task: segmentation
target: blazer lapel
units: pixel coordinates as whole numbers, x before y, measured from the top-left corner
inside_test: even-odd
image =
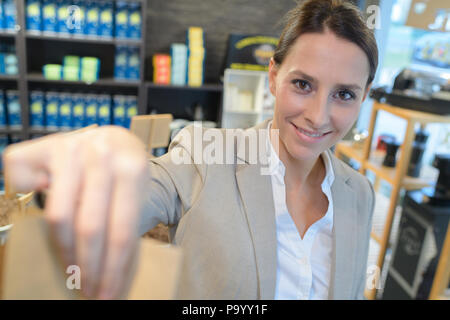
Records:
[[[236,174],[237,183],[241,196],[251,236],[253,241],[256,263],[259,293],[258,294],[258,299],[274,299],[276,279],[276,244],[277,246],[275,213],[272,188],[270,175],[261,174],[261,164],[258,158],[257,164],[250,164],[248,159],[239,158],[245,162],[241,164],[237,163]],[[264,121],[263,125],[258,125],[252,129],[264,128],[268,121]],[[267,155],[263,149],[262,156]],[[265,142],[259,145],[265,146]]]
[[[329,294],[329,299],[351,299],[354,271],[356,260],[356,243],[357,221],[356,201],[355,192],[350,184],[350,180],[343,171],[342,164],[338,163],[330,151],[330,156],[333,161],[333,168],[335,171],[335,180],[331,188],[333,203],[334,216],[333,227],[333,263],[331,269],[331,278]]]

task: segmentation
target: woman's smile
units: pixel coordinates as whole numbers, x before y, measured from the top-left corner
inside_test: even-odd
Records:
[[[333,131],[321,132],[313,132],[302,128],[297,126],[294,123],[290,122],[293,127],[296,134],[301,141],[308,143],[315,143],[322,142],[328,134],[329,134]]]

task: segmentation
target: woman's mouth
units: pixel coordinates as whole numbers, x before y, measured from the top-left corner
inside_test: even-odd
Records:
[[[320,141],[332,131],[326,132],[314,132],[306,130],[302,128],[298,127],[292,123],[293,127],[294,127],[297,134],[301,139],[307,142],[318,142]]]

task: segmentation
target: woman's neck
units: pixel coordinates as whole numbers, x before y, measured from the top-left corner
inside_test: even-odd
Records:
[[[273,135],[270,130],[270,139],[273,146],[276,143],[272,139],[279,139],[278,144],[278,156],[285,166],[285,182],[287,187],[300,188],[307,186],[308,187],[316,187],[320,186],[325,176],[326,172],[325,166],[320,156],[310,159],[299,160],[290,155],[279,135]],[[277,129],[277,125],[272,122],[271,129]]]

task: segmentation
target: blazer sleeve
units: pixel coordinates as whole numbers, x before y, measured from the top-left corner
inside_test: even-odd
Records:
[[[149,162],[150,177],[145,191],[145,199],[140,221],[139,230],[140,234],[143,234],[154,227],[159,223],[167,225],[176,225],[183,214],[190,209],[203,187],[206,175],[206,166],[202,164],[195,164],[193,160],[193,147],[194,143],[193,126],[191,125],[181,130],[170,144],[167,153],[159,157],[150,159]],[[183,159],[182,161],[173,161]]]
[[[370,237],[371,239],[372,221],[375,204],[375,193],[372,185],[368,179],[365,176],[364,179],[368,185],[368,188],[365,189],[370,193],[369,200],[367,203],[367,212],[368,216],[367,219],[367,223],[364,229],[365,231],[365,237],[363,243],[363,248],[364,252],[363,255],[365,259],[365,262],[361,270],[361,273],[359,277],[359,281],[357,286],[356,299],[362,300],[365,299],[364,293],[367,280],[367,260],[369,251]]]

